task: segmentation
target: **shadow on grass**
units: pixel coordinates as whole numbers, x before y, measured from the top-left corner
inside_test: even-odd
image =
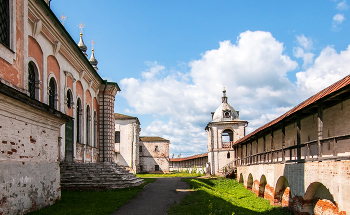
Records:
[[[267,200],[257,197],[250,191],[243,188],[244,192],[238,184],[238,192],[233,194],[228,193],[217,187],[217,183],[210,180],[191,180],[189,184],[198,191],[188,194],[180,203],[173,204],[170,209],[167,211],[169,215],[184,214],[220,214],[225,215],[229,214],[242,215],[279,215],[283,214],[288,215],[294,214],[285,208],[271,206]]]
[[[62,194],[61,199],[51,206],[42,209],[31,213],[28,215],[77,215],[82,214],[105,215],[109,215],[115,211],[123,205],[141,191],[146,184],[154,182],[157,179],[143,179],[147,182],[137,187],[102,191],[96,191],[90,190],[86,191],[82,191],[62,190]]]

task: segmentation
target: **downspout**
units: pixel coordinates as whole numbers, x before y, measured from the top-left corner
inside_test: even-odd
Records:
[[[103,162],[105,162],[105,128],[104,130],[105,126],[104,120],[105,118],[105,109],[104,105],[105,101],[105,92],[107,85],[107,80],[104,80],[105,84],[105,87],[103,93],[103,126],[102,124],[103,128]]]
[[[133,170],[134,172],[133,163],[133,150],[134,146],[133,148],[134,142],[134,123],[132,123],[132,137],[131,152],[131,167]]]

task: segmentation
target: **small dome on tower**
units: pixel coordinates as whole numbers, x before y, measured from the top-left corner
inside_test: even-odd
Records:
[[[231,121],[237,119],[239,119],[239,115],[237,111],[230,105],[227,102],[226,92],[225,87],[223,91],[222,103],[216,110],[213,114],[212,119],[213,122],[227,121]]]
[[[82,36],[84,34],[80,33],[80,40],[78,44],[78,46],[87,58],[88,55],[86,54],[87,48],[88,47],[84,44]]]
[[[89,60],[89,61],[91,64],[95,69],[96,70],[98,70],[97,66],[98,62],[94,56],[94,49],[92,49],[92,54]]]

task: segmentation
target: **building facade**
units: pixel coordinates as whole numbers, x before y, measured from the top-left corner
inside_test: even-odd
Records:
[[[115,157],[114,161],[119,165],[126,167],[132,172],[136,174],[139,164],[139,150],[138,152],[139,143],[140,123],[137,117],[134,117],[121,114],[115,113]]]
[[[140,137],[139,152],[139,171],[141,172],[156,173],[164,173],[169,172],[169,147],[170,141],[160,137]]]
[[[86,47],[82,40],[82,33],[78,46],[49,7],[49,2],[41,0],[3,0],[0,5],[2,13],[0,17],[1,28],[0,35],[0,131],[1,145],[0,162],[0,178],[4,178],[0,183],[0,214],[22,214],[51,204],[61,197],[59,163],[63,161],[87,163],[112,161],[114,157],[114,101],[116,93],[120,90],[117,83],[107,82],[100,77],[97,71],[97,63],[93,51],[90,59],[87,58]]]

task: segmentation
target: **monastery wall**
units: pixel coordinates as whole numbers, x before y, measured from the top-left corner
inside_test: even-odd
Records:
[[[326,108],[321,109],[321,115],[311,113],[304,117],[299,118],[300,124],[298,128],[298,116],[294,121],[290,121],[280,128],[274,129],[271,136],[271,129],[267,130],[263,136],[259,136],[257,145],[254,138],[236,146],[237,152],[237,180],[244,184],[246,188],[250,189],[259,196],[270,200],[271,204],[279,205],[292,208],[295,214],[350,214],[350,194],[350,163],[349,159],[350,151],[350,124],[348,120],[350,116],[350,99],[346,99]],[[298,159],[298,150],[300,150],[300,156]],[[300,130],[300,136],[298,136],[298,129]],[[298,138],[300,138],[300,142],[298,146]]]

